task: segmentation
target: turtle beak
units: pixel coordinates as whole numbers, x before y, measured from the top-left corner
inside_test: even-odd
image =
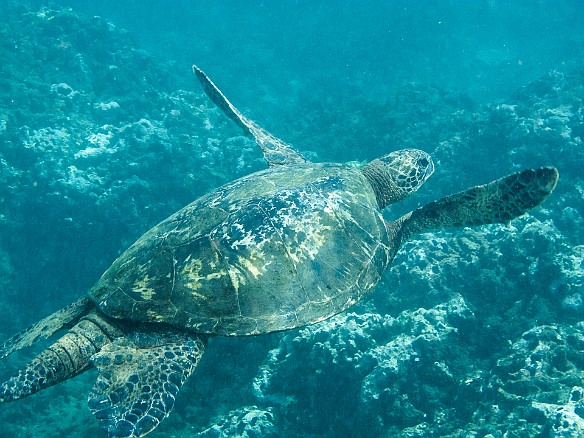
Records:
[[[418,165],[419,169],[421,169],[424,175],[423,177],[424,181],[428,179],[434,172],[435,169],[434,164],[431,158],[427,153],[424,157],[423,155],[418,161]]]

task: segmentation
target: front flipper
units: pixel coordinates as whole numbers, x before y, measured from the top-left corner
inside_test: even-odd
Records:
[[[449,227],[472,226],[494,223],[507,223],[511,220],[527,212],[541,203],[551,194],[555,187],[558,179],[558,170],[552,167],[546,167],[537,169],[528,169],[464,191],[432,202],[412,212],[408,213],[398,220],[388,224],[393,229],[399,244],[414,234],[428,231],[432,229]]]
[[[173,410],[175,398],[179,390],[197,366],[205,347],[205,342],[199,338],[180,333],[132,333],[116,340],[104,348],[91,359],[100,372],[88,401],[89,408],[100,422],[100,426],[111,437],[141,437],[152,431]]]
[[[244,116],[238,111],[204,72],[193,64],[192,68],[194,73],[202,85],[205,92],[210,99],[232,120],[249,135],[253,136],[256,142],[263,152],[266,160],[269,166],[306,163],[307,161],[300,153],[296,151],[288,144],[279,139]]]

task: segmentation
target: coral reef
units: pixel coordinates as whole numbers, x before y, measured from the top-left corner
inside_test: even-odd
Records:
[[[219,423],[208,428],[198,434],[198,438],[227,438],[235,436],[245,438],[253,438],[274,437],[281,436],[275,429],[273,422],[273,415],[270,409],[265,410],[257,408],[256,406],[251,406],[238,409],[224,416]]]
[[[435,419],[441,421],[446,420],[442,407],[445,401],[458,398],[458,393],[466,390],[466,384],[461,385],[460,366],[451,355],[451,351],[459,348],[458,327],[471,324],[474,317],[462,298],[458,296],[434,308],[403,312],[395,318],[372,313],[343,314],[327,322],[285,335],[260,368],[254,382],[255,395],[263,405],[275,406],[280,413],[278,417],[287,430],[299,430],[319,436],[332,436],[336,434],[349,434],[353,436],[377,436],[386,428],[397,430]],[[462,402],[450,407],[467,409]],[[355,424],[364,425],[355,431]]]
[[[524,167],[553,164],[559,168],[561,180],[555,193],[542,207],[506,226],[441,231],[417,236],[405,245],[375,291],[349,312],[315,326],[259,338],[213,339],[199,369],[179,396],[174,414],[151,437],[296,436],[319,437],[348,436],[504,436],[581,436],[584,423],[584,285],[584,147],[584,70],[552,71],[493,105],[479,105],[457,92],[423,84],[409,83],[385,98],[374,97],[361,85],[339,92],[313,82],[295,83],[296,97],[265,125],[314,159],[363,161],[402,147],[421,147],[434,155],[436,173],[417,196],[387,210],[388,220],[429,200]],[[189,69],[163,64],[136,47],[129,34],[101,17],[83,17],[69,9],[34,8],[26,2],[7,1],[1,6],[0,36],[0,279],[2,318],[0,333],[5,338],[42,316],[79,297],[120,252],[153,224],[214,187],[264,167],[260,151],[207,100],[195,84],[188,91],[175,89]],[[86,408],[86,395],[96,376],[91,372],[25,400],[1,407],[0,434],[20,437],[99,436],[96,423]],[[32,356],[26,350],[7,360],[1,376]],[[301,116],[291,122],[285,110],[302,104]]]
[[[126,247],[145,230],[198,196],[232,178],[259,169],[261,156],[254,146],[235,129],[230,130],[225,120],[198,92],[175,91],[168,87],[168,77],[147,54],[128,46],[128,35],[100,17],[82,18],[70,10],[20,10],[23,6],[7,11],[12,14],[0,30],[7,37],[0,50],[3,59],[1,81],[0,182],[2,186],[4,245],[12,253],[19,254],[12,261],[17,276],[34,266],[35,270],[22,278],[17,295],[31,293],[41,281],[47,298],[54,303],[64,303],[89,286],[111,262],[115,254]],[[221,133],[212,127],[225,125],[232,136],[216,138]],[[91,263],[79,255],[78,248],[86,248],[91,255]],[[34,246],[38,253],[27,253]]]

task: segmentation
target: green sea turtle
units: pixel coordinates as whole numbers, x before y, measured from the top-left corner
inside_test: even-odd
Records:
[[[22,398],[76,375],[95,365],[99,372],[87,404],[110,437],[140,437],[152,431],[171,412],[178,391],[199,363],[209,335],[254,335],[293,328],[322,321],[349,308],[376,285],[404,241],[414,234],[437,228],[507,222],[541,203],[554,190],[558,175],[554,167],[526,170],[427,204],[391,222],[385,221],[381,213],[386,205],[400,201],[418,189],[434,170],[429,155],[414,149],[393,152],[360,168],[336,163],[311,163],[295,150],[243,116],[200,69],[192,67],[208,96],[220,109],[258,143],[270,168],[244,177],[209,192],[148,231],[111,265],[83,299],[49,316],[7,341],[0,349],[0,358],[66,328],[67,332],[0,387],[0,400],[6,402]]]

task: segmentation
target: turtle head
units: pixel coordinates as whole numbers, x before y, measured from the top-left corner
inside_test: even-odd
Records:
[[[364,166],[361,170],[370,183],[374,191],[380,209],[384,208],[388,205],[401,201],[419,189],[422,185],[434,171],[434,166],[430,156],[426,153],[420,150],[414,149],[405,149],[396,151],[374,160]]]

